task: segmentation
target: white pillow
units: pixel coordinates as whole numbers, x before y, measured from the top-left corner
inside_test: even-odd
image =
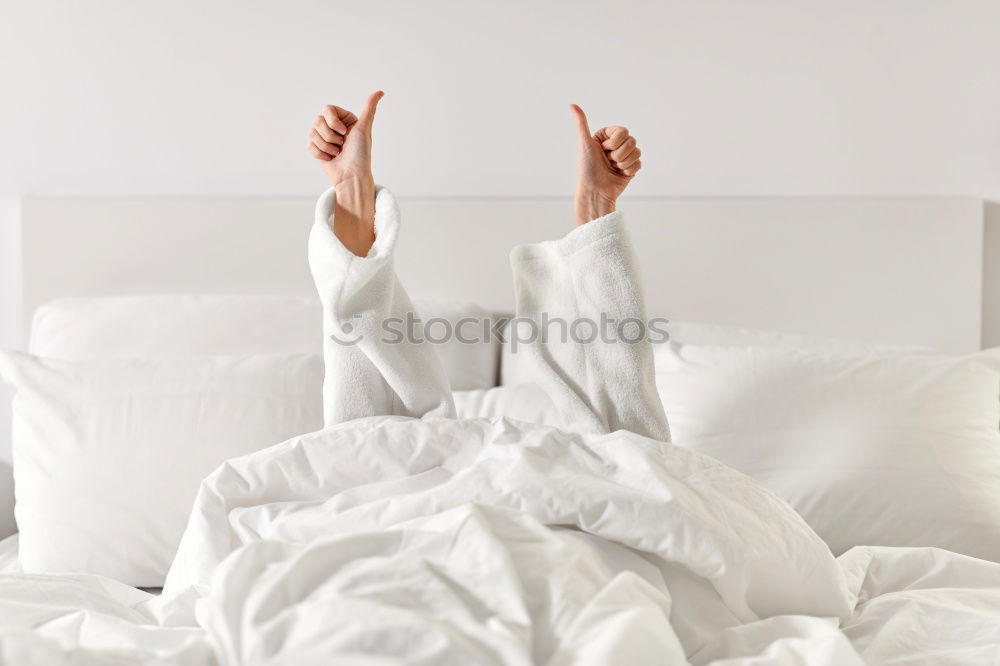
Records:
[[[929,350],[915,345],[893,345],[869,343],[835,338],[797,334],[780,331],[764,330],[714,324],[670,321],[666,326],[671,341],[683,344],[783,348],[820,351],[884,352],[920,352]]]
[[[26,573],[67,572],[105,575],[142,588],[161,586],[178,544],[201,480],[226,460],[265,448],[294,436],[321,429],[323,361],[319,355],[282,355],[174,360],[54,361],[18,353],[0,353],[0,373],[15,385],[13,447],[16,502],[15,513],[20,532],[20,559]]]
[[[437,350],[452,390],[488,389],[497,385],[499,376],[500,343],[487,328],[493,319],[491,313],[477,305],[466,302],[442,300],[414,300],[414,306],[423,321],[425,336]]]
[[[798,349],[820,351],[847,351],[863,353],[915,353],[929,351],[925,348],[913,345],[894,345],[867,343],[841,339],[716,324],[670,321],[665,325],[670,341],[686,344]],[[533,381],[530,370],[514,350],[510,340],[501,349],[501,385],[525,384]]]
[[[933,546],[1000,562],[1000,375],[988,366],[1000,357],[996,351],[960,358],[923,354],[887,354],[681,345],[670,343],[657,349],[657,381],[675,443],[695,448],[757,479],[791,503],[838,555],[854,545]]]
[[[320,353],[322,346],[322,312],[317,299],[259,295],[177,295],[167,294],[57,299],[37,307],[32,320],[29,352],[38,356],[70,360],[119,359],[164,359],[206,356],[239,356],[275,353]]]
[[[39,356],[68,360],[137,358],[158,359],[281,353],[320,353],[322,348],[322,309],[317,299],[262,295],[175,295],[169,294],[59,299],[40,306],[33,317],[29,351]],[[444,343],[435,345],[453,389],[491,388],[498,382],[499,342],[492,339],[475,344],[465,344],[452,336]],[[447,324],[431,327],[433,331],[443,331],[444,326],[455,327],[463,317],[481,321],[491,316],[484,309],[471,303],[435,300],[415,300],[414,306],[423,320],[440,319]],[[479,326],[464,329],[466,336],[483,328]]]

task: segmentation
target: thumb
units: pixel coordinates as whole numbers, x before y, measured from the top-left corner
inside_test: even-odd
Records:
[[[359,121],[367,131],[371,130],[378,103],[384,95],[384,91],[377,91],[368,97],[365,107],[360,116]]]
[[[587,146],[591,138],[591,134],[587,118],[583,110],[577,104],[571,104],[570,107],[575,117],[579,136],[582,146]]]

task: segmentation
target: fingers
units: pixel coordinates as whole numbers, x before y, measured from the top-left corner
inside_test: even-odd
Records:
[[[620,169],[625,176],[633,177],[640,169],[641,167],[641,160],[637,160],[626,167]]]
[[[641,152],[639,148],[635,146],[634,137],[631,142],[627,142],[617,151],[613,151],[608,154],[612,167],[621,173],[627,176],[632,176],[638,171],[641,165]],[[621,156],[615,156],[616,152],[624,151],[631,146],[631,150]]]
[[[319,149],[314,143],[310,141],[307,146],[307,150],[312,156],[318,160],[325,161],[331,161],[334,157]]]
[[[378,104],[381,99],[384,95],[384,91],[377,91],[368,97],[365,107],[361,114],[359,121],[367,132],[371,130]]]
[[[628,136],[621,144],[620,146],[608,153],[609,158],[614,162],[619,163],[626,161],[626,158],[630,156],[630,154],[637,150],[637,142],[634,137]]]
[[[355,125],[359,125],[366,133],[370,133],[378,103],[384,94],[381,90],[370,95],[362,112],[360,118],[347,110],[334,105],[328,105],[324,107],[321,115],[317,116],[309,133],[308,152],[317,159],[327,161],[336,158],[340,153],[349,133]]]
[[[326,105],[321,114],[315,118],[313,126],[310,130],[307,150],[314,158],[324,161],[329,161],[338,156],[347,134],[358,121],[357,117],[352,113],[340,107],[332,105]]]
[[[349,130],[358,120],[354,114],[340,107],[332,105],[327,105],[323,110],[323,116],[329,128],[342,135],[346,135]]]
[[[310,144],[316,146],[319,150],[333,158],[340,154],[341,149],[340,145],[329,142],[324,139],[318,131],[315,128],[310,131]]]
[[[578,132],[582,146],[587,144],[585,143],[590,140],[591,135],[587,118],[582,108],[575,104],[571,104],[570,108],[575,117]]]
[[[628,131],[625,127],[617,126],[601,128],[594,136],[601,144],[602,148],[606,151],[613,151],[619,148],[629,137]]]
[[[625,127],[617,126],[613,126],[599,129],[593,136],[599,142],[612,167],[623,175],[631,177],[641,168],[641,151],[638,147],[636,138],[631,136]]]
[[[327,123],[323,116],[317,116],[314,122],[313,129],[326,141],[332,144],[338,145],[343,145],[344,139],[343,135],[333,130]]]
[[[611,161],[619,170],[623,171],[635,163],[640,161],[641,151],[636,148],[629,156],[622,160],[618,161]]]

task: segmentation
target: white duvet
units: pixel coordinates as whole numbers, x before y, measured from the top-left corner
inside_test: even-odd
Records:
[[[0,574],[0,656],[10,664],[673,664],[891,664],[993,663],[1000,648],[1000,565],[930,549],[853,549],[838,560],[790,508],[755,482],[707,457],[632,434],[568,435],[552,428],[503,420],[375,417],[308,434],[224,465],[204,483],[164,594],[158,597],[98,576]]]

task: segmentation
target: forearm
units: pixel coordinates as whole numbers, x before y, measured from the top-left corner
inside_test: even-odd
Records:
[[[511,255],[518,319],[535,322],[534,335],[520,339],[517,326],[511,329],[511,343],[524,364],[529,365],[536,381],[549,394],[573,429],[585,432],[610,432],[622,429],[662,441],[670,441],[666,418],[656,389],[653,356],[635,254],[620,213],[603,215],[569,232],[564,238],[515,248]]]
[[[616,211],[616,201],[605,197],[580,185],[576,192],[574,201],[575,219],[576,227]]]
[[[375,241],[374,221],[375,215],[375,186],[372,177],[366,178],[349,178],[335,185],[334,233],[340,242],[356,256],[366,256]]]
[[[419,417],[427,414],[454,417],[454,409],[447,378],[432,345],[415,340],[391,338],[387,324],[411,321],[416,315],[413,305],[395,274],[393,256],[399,225],[399,212],[394,197],[386,189],[380,189],[372,201],[379,231],[371,253],[366,249],[364,258],[359,258],[331,230],[329,220],[333,211],[335,230],[339,224],[340,193],[327,191],[319,200],[309,242],[309,264],[324,311],[324,353],[326,368],[324,384],[324,418],[327,426],[367,416],[397,415]]]

